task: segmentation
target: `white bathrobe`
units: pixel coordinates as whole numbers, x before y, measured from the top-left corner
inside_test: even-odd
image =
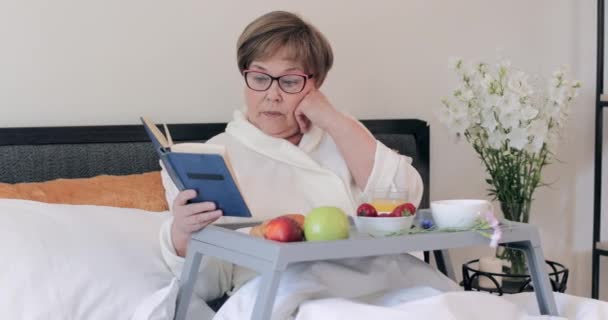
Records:
[[[421,177],[411,164],[411,158],[397,153],[377,141],[373,168],[364,191],[357,187],[345,161],[331,137],[319,128],[313,126],[297,146],[285,140],[268,136],[248,122],[241,111],[235,111],[233,120],[227,125],[226,132],[209,139],[208,143],[225,145],[240,186],[255,219],[263,220],[289,213],[306,213],[315,207],[328,205],[342,208],[347,214],[354,215],[358,204],[362,202],[363,195],[370,190],[393,187],[408,188],[411,199],[416,205],[420,202],[423,190]],[[224,262],[204,257],[195,291],[199,297],[207,301],[216,298],[233,289],[237,289],[252,277],[252,273]],[[174,275],[180,276],[184,259],[176,255],[170,236],[171,219],[161,229],[161,247],[163,256]],[[178,191],[163,169],[163,181],[166,191],[167,201],[171,205]],[[228,217],[223,217],[217,222],[226,222]]]

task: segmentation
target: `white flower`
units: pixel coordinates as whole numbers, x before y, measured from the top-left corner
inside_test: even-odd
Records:
[[[500,72],[500,68],[501,69],[507,70],[510,69],[511,65],[511,61],[507,59],[502,59],[502,60],[498,62],[497,66]]]
[[[566,86],[568,82],[564,79],[569,69],[569,66],[565,65],[559,69],[552,74],[552,78],[550,82],[551,86],[555,88],[560,88],[558,87]]]
[[[563,123],[562,120],[562,106],[551,101],[547,107],[546,112],[547,117],[554,121],[556,125],[561,127]]]
[[[500,131],[495,131],[488,135],[488,139],[487,141],[491,148],[496,149],[500,149],[505,141],[506,141],[506,135],[505,135]]]
[[[539,111],[531,106],[529,104],[522,109],[522,118],[527,121],[527,120],[531,120],[535,118],[538,115]]]
[[[579,89],[581,86],[581,82],[577,80],[573,81],[571,86],[569,89],[568,93],[568,97],[570,100],[578,96]]]
[[[449,59],[450,68],[454,70],[458,77],[460,85],[450,98],[442,100],[444,107],[437,111],[439,119],[457,137],[466,136],[469,141],[482,148],[496,149],[506,155],[515,155],[517,150],[533,154],[548,150],[554,154],[557,143],[559,130],[563,128],[570,111],[570,104],[577,95],[581,86],[580,82],[568,79],[568,67],[561,67],[548,79],[545,91],[536,90],[536,78],[532,81],[528,74],[512,67],[510,60],[502,59],[494,66],[484,62],[476,63],[467,62],[457,56]]]
[[[570,69],[568,65],[563,65],[559,67],[558,70],[554,71],[552,75],[555,78],[564,78],[567,73],[568,73],[569,69]]]
[[[537,119],[532,121],[528,127],[528,134],[532,140],[526,148],[526,150],[532,153],[539,153],[544,144],[549,130],[549,126],[547,121],[542,119]]]
[[[502,97],[498,95],[493,94],[489,94],[491,95],[486,96],[481,103],[481,111],[484,112],[488,110],[492,110],[497,109],[497,108],[502,102]]]
[[[468,133],[473,136],[477,136],[485,133],[482,127],[475,125],[473,126],[469,126],[469,128],[467,130]]]
[[[474,105],[472,106],[470,106],[468,111],[469,115],[469,119],[472,123],[477,125],[481,124],[482,120],[480,110],[479,112],[480,108],[478,106]]]
[[[491,133],[495,130],[498,124],[493,110],[489,109],[485,109],[487,110],[482,111],[481,116],[482,120],[481,121],[481,126]]]
[[[553,78],[561,78],[565,75],[564,74],[563,70],[559,69],[560,70],[557,70],[552,74]]]
[[[519,112],[511,112],[509,113],[501,113],[499,116],[499,121],[503,128],[507,129],[511,128],[515,128],[519,127],[521,116]]]
[[[491,235],[489,247],[495,248],[498,246],[499,242],[502,238],[503,232],[502,234],[502,229],[499,227],[495,227],[494,230],[493,234]]]
[[[448,67],[450,70],[454,70],[459,69],[462,67],[463,61],[461,58],[457,57],[450,57],[448,60]]]
[[[482,88],[487,89],[485,90],[489,89],[494,80],[490,74],[486,73],[480,83]]]
[[[562,105],[566,101],[568,97],[569,90],[567,87],[563,87],[559,86],[561,87],[551,87],[549,91],[549,99],[555,103],[559,105]]]
[[[518,95],[512,93],[508,93],[501,97],[499,101],[499,108],[504,112],[513,112],[517,110],[521,107],[520,98]]]
[[[514,127],[518,127],[522,117],[521,113],[519,111],[520,104],[513,95],[504,99],[500,100],[502,104],[498,107],[500,111],[498,116],[500,124],[506,129]]]
[[[463,100],[468,102],[469,101],[475,98],[475,96],[472,90],[468,90],[468,89],[463,91],[462,96]]]
[[[521,128],[517,127],[513,127],[509,133],[507,134],[507,138],[509,141],[510,146],[521,151],[524,147],[528,142],[528,134],[526,129]]]
[[[488,70],[488,65],[482,62],[476,65],[477,71],[482,75],[483,75],[487,74]]]
[[[463,104],[457,103],[459,104],[452,105],[449,110],[452,118],[463,118],[467,117],[468,113],[467,106]]]
[[[465,76],[471,79],[475,78],[477,71],[476,65],[470,62],[463,62],[461,65],[461,67]]]
[[[544,139],[540,139],[539,137],[533,137],[532,142],[529,143],[525,148],[525,150],[531,153],[539,153],[541,150],[544,144]]]
[[[459,135],[463,135],[469,126],[470,122],[469,121],[466,117],[461,117],[463,118],[452,118],[451,124],[449,127],[453,134]]]
[[[522,71],[518,71],[511,76],[508,81],[507,86],[511,91],[518,95],[523,96],[527,96],[532,94],[533,92],[532,88],[528,85],[528,75]]]

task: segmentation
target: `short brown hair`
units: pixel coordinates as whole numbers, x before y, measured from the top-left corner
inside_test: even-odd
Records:
[[[290,59],[302,63],[306,72],[313,74],[319,88],[333,64],[333,53],[330,45],[326,38],[316,28],[293,13],[282,11],[274,11],[258,17],[246,27],[240,36],[237,43],[237,62],[241,74],[255,60],[270,58],[281,49],[286,49]]]

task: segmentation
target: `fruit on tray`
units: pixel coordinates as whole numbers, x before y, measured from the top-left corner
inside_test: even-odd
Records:
[[[366,217],[397,217],[410,216],[415,215],[416,211],[416,207],[411,203],[408,202],[397,205],[385,203],[380,203],[377,207],[375,202],[371,203],[364,203],[359,206],[357,210],[357,216]]]
[[[394,217],[409,216],[410,216],[414,215],[416,211],[416,207],[411,203],[408,202],[400,205],[393,209],[393,210],[390,215]]]
[[[283,215],[297,222],[299,226],[303,229],[304,226],[305,216],[301,214],[297,214],[293,213],[295,214],[289,214]]]
[[[264,232],[266,228],[267,224],[267,222],[264,222],[264,223],[257,225],[251,228],[249,232],[250,235],[258,237],[264,237]]]
[[[266,238],[266,236],[267,228],[269,224],[273,219],[263,222],[263,223],[256,226],[252,227],[250,231],[250,235]],[[299,225],[300,229],[303,229],[304,221],[304,215],[300,214],[286,214],[279,217],[285,217],[289,218],[293,220]]]
[[[295,220],[287,216],[281,216],[271,220],[266,224],[263,235],[267,239],[282,242],[289,242],[302,241],[304,238],[303,231],[299,223]]]
[[[349,238],[350,224],[347,215],[340,208],[328,206],[323,206],[311,210],[306,216],[304,224],[304,233],[307,241],[327,241]]]
[[[357,216],[372,217],[377,217],[378,215],[377,211],[375,207],[368,203],[363,203],[358,207],[357,212]]]

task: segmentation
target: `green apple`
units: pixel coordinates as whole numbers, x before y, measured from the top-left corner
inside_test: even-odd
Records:
[[[328,241],[332,240],[345,239],[349,237],[350,225],[347,215],[339,208],[326,206],[313,209],[307,214],[304,223],[304,232],[307,241]]]

